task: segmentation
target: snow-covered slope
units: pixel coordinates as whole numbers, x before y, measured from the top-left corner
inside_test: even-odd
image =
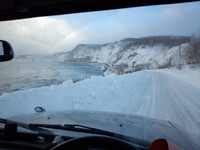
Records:
[[[72,51],[64,53],[59,53],[55,54],[55,58],[57,61],[68,62],[95,62],[99,63],[104,64],[102,68],[108,72],[114,72],[118,74],[122,74],[127,72],[131,72],[146,69],[152,69],[165,67],[169,67],[178,65],[179,61],[177,58],[179,57],[179,44],[183,47],[187,44],[183,44],[188,42],[188,37],[163,36],[162,36],[158,37],[150,37],[135,39],[137,38],[130,38],[119,41],[112,43],[105,44],[99,45],[82,44],[75,47]],[[182,62],[184,64],[184,58]],[[180,44],[180,40],[182,41]]]

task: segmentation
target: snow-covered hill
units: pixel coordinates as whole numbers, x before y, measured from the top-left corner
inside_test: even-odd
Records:
[[[152,36],[154,37],[137,38],[139,39],[133,38],[123,39],[123,40],[111,43],[97,45],[85,44],[81,44],[75,47],[72,51],[64,53],[58,53],[54,55],[56,61],[67,62],[95,62],[103,64],[102,69],[108,72],[106,73],[113,72],[118,74],[122,74],[124,73],[137,71],[145,69],[152,69],[176,66],[179,64],[179,49],[181,44],[182,52],[181,56],[183,64],[185,62],[184,57],[184,53],[183,49],[187,44],[185,43],[189,42],[189,37],[175,36]]]

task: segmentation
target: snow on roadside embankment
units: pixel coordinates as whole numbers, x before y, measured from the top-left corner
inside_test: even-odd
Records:
[[[184,66],[183,65],[181,70],[178,70],[178,69],[174,67],[175,68],[165,69],[159,69],[155,71],[157,72],[162,72],[176,78],[183,80],[185,82],[186,82],[191,85],[198,87],[200,87],[200,67],[191,66],[187,65]],[[200,98],[199,99],[200,101]]]
[[[43,87],[4,94],[0,96],[0,117],[7,117],[24,114],[34,113],[34,106],[43,106],[47,111],[64,110],[86,110],[118,112],[135,114],[158,119],[168,120],[189,128],[199,129],[200,120],[198,119],[200,115],[200,76],[200,69],[195,69],[185,68],[184,70],[168,69],[149,71],[141,71],[134,73],[119,76],[115,75],[104,77],[94,77],[75,83],[71,81],[67,81],[60,85],[54,85],[47,87]]]
[[[145,90],[144,84],[145,86],[149,82],[145,80],[149,75],[144,72],[138,72],[138,73],[119,76],[114,75],[106,77],[92,77],[91,79],[87,79],[80,82],[74,83],[70,80],[67,81],[60,85],[53,85],[48,87],[44,87],[26,90],[23,90],[11,93],[0,95],[0,116],[5,117],[22,114],[29,113],[34,113],[34,106],[40,106],[44,107],[47,111],[54,110],[94,110],[119,112],[123,111],[121,108],[135,98],[140,97],[141,94],[135,95],[135,91],[140,89],[142,94]]]

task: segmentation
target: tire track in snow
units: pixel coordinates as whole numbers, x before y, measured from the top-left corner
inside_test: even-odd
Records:
[[[138,86],[133,88],[136,89],[132,92],[134,92],[134,94],[132,98],[129,103],[127,103],[125,107],[120,110],[124,113],[136,114],[140,114],[138,112],[143,104],[144,103],[146,102],[145,99],[146,94],[143,94],[148,92],[146,91],[148,91],[150,87],[145,85],[151,85],[151,74],[149,74],[149,73],[145,71],[144,73],[146,74],[143,79],[142,77],[140,80],[140,82],[144,84],[141,86],[137,84],[132,85],[134,86]]]
[[[151,75],[145,76],[148,84],[144,85],[146,91],[143,91],[141,98],[138,100],[130,103],[125,110],[125,112],[130,113],[136,114],[152,118],[166,120],[171,121],[178,124],[183,127],[189,130],[196,130],[197,134],[200,134],[200,118],[199,120],[200,112],[200,89],[189,84],[179,79],[166,74],[152,71],[145,72]],[[136,104],[138,107],[137,111],[130,108],[135,108]]]
[[[200,125],[200,118],[199,120],[200,112],[200,89],[197,88],[192,86],[185,82],[171,77],[167,75],[163,74],[162,76],[166,78],[168,81],[166,85],[168,86],[169,94],[172,95],[171,101],[171,103],[174,103],[176,107],[172,109],[172,110],[177,114],[173,115],[174,122],[181,124],[189,129],[190,128],[195,128],[199,129]]]

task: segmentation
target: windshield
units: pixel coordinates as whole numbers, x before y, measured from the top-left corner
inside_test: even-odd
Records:
[[[34,108],[38,106],[38,111],[57,111],[78,110],[111,112],[138,115],[150,118],[168,121],[175,123],[188,130],[192,131],[199,136],[200,134],[200,72],[200,2],[178,4],[151,6],[103,11],[43,17],[10,21],[0,22],[0,39],[8,41],[12,46],[15,53],[15,57],[12,61],[0,63],[0,117],[4,118],[35,113]]]

